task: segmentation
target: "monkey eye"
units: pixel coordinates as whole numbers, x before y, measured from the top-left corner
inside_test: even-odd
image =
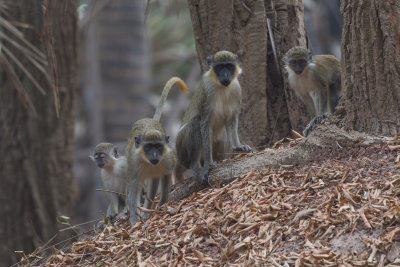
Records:
[[[158,150],[162,150],[163,149],[163,145],[158,143],[159,144],[155,144],[155,148]]]
[[[296,59],[298,60],[294,60],[293,64],[294,62],[294,64],[303,65],[307,62],[306,61],[305,59]]]
[[[216,73],[218,73],[224,69],[226,69],[231,73],[233,73],[235,69],[235,65],[231,63],[219,63],[221,64],[216,64],[214,67]]]

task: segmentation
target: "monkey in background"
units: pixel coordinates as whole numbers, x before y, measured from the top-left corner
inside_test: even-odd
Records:
[[[221,160],[229,153],[233,151],[251,151],[250,147],[246,145],[242,145],[238,136],[238,123],[242,99],[241,92],[241,87],[237,77],[242,73],[237,60],[237,55],[228,51],[220,51],[211,56],[207,57],[206,62],[208,69],[203,75],[201,85],[192,98],[188,108],[185,113],[181,126],[176,139],[176,150],[178,159],[178,163],[175,172],[176,177],[179,181],[183,181],[183,174],[186,169],[192,169],[195,177],[204,183],[208,183],[208,174],[214,160]]]
[[[327,115],[333,113],[341,95],[341,85],[340,60],[332,55],[318,55],[312,56],[311,52],[305,48],[297,46],[288,50],[283,59],[285,63],[285,68],[288,73],[289,86],[295,91],[305,105],[309,113],[314,118],[307,126],[303,132],[303,136],[307,136],[314,123],[319,121]]]
[[[130,223],[133,225],[138,219],[139,210],[137,208],[140,204],[141,191],[145,184],[147,184],[147,196],[145,199],[144,207],[150,209],[157,191],[159,180],[161,180],[161,196],[158,205],[160,206],[168,200],[170,182],[171,176],[176,164],[176,158],[174,153],[168,145],[169,140],[169,136],[167,136],[163,127],[159,122],[163,105],[172,86],[176,83],[182,92],[187,93],[188,89],[184,81],[177,77],[172,77],[166,84],[163,90],[160,101],[157,106],[153,119],[147,118],[136,121],[133,125],[130,134],[128,145],[126,149],[127,163],[127,185],[126,189],[127,195],[127,201],[130,213]]]
[[[101,170],[101,178],[103,185],[106,190],[111,192],[106,192],[106,196],[109,202],[106,214],[108,216],[112,216],[116,215],[121,212],[125,208],[126,200],[125,196],[126,178],[126,172],[127,164],[126,157],[120,156],[117,149],[113,144],[109,143],[99,143],[95,148],[93,154],[94,155],[89,157],[94,161]]]

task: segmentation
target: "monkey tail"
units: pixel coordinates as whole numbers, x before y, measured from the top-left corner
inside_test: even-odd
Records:
[[[160,100],[156,108],[155,115],[154,113],[153,119],[157,121],[159,121],[161,117],[162,108],[168,95],[171,88],[175,83],[177,84],[179,88],[183,93],[187,93],[189,91],[188,90],[187,86],[183,80],[178,77],[171,77],[165,85],[163,90],[161,96]]]

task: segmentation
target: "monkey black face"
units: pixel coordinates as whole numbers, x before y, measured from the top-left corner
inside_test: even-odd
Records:
[[[303,58],[298,58],[300,59],[294,59],[290,60],[289,65],[292,70],[298,75],[300,75],[303,71],[304,69],[307,65],[307,60]]]
[[[143,150],[145,154],[148,161],[154,165],[158,164],[159,160],[160,161],[163,154],[164,148],[164,143],[160,142],[145,142],[143,145]]]
[[[223,63],[217,63],[213,64],[213,69],[217,76],[220,83],[225,86],[228,86],[231,82],[233,78],[236,68],[236,64],[231,62],[225,62]]]
[[[93,159],[97,165],[98,167],[103,168],[107,163],[109,155],[103,152],[98,152],[93,155]]]
[[[156,165],[159,163],[162,158],[164,152],[165,144],[167,144],[169,140],[169,136],[168,136],[164,134],[163,133],[164,141],[143,141],[143,135],[136,136],[135,139],[135,147],[138,148],[142,146],[143,151],[147,159],[151,164]]]

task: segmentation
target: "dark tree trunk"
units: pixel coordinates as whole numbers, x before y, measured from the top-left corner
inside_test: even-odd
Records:
[[[300,129],[308,122],[308,118],[300,101],[295,98],[293,92],[289,91],[286,84],[283,80],[281,57],[290,47],[297,45],[307,45],[304,24],[302,2],[298,0],[287,5],[287,1],[237,1],[223,0],[219,1],[207,0],[188,0],[196,43],[196,47],[203,72],[205,68],[205,57],[214,53],[219,50],[229,50],[238,54],[243,71],[240,81],[243,89],[243,103],[239,128],[241,141],[256,147],[266,145],[289,134],[291,128]],[[268,33],[267,18],[271,19],[271,24],[277,50],[278,63],[274,58]]]
[[[13,1],[9,8],[10,20],[33,26],[24,28],[24,37],[36,47],[44,47],[50,63],[49,67],[53,82],[59,91],[60,109],[57,117],[53,89],[46,80],[43,74],[34,67],[19,50],[8,47],[46,90],[46,95],[42,95],[19,69],[15,68],[17,74],[37,111],[37,116],[21,102],[15,89],[4,69],[0,69],[0,125],[1,129],[0,140],[0,177],[1,181],[0,194],[2,199],[0,213],[0,263],[5,266],[15,263],[18,258],[14,251],[19,250],[30,252],[35,248],[42,245],[55,235],[60,225],[57,222],[57,216],[62,215],[71,216],[74,204],[75,187],[72,169],[73,130],[74,122],[74,104],[77,60],[76,45],[77,17],[77,1],[53,1],[43,2],[43,18],[41,18],[41,7],[37,5],[37,1],[20,1]],[[41,30],[44,35],[41,42]],[[62,238],[59,234],[55,240]]]
[[[359,0],[353,1],[343,0],[340,7],[344,17],[344,25],[342,37],[342,85],[344,89],[344,94],[347,124],[354,129],[374,134],[393,135],[400,132],[400,7],[397,0],[380,1],[376,0]]]

